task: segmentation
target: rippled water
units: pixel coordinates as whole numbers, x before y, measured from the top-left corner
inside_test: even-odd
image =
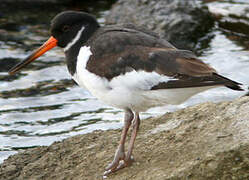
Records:
[[[71,80],[65,66],[64,55],[61,49],[55,49],[45,54],[31,65],[17,75],[13,76],[9,76],[6,72],[11,66],[29,54],[31,50],[42,44],[48,36],[48,24],[41,22],[37,26],[26,22],[17,30],[5,32],[10,39],[0,41],[0,143],[0,163],[11,154],[13,154],[20,150],[41,145],[48,145],[54,142],[74,135],[87,133],[97,129],[121,128],[122,124],[121,120],[123,115],[122,111],[105,105],[92,96],[85,90],[75,85]],[[249,72],[249,51],[236,40],[231,39],[228,34],[218,28],[213,32],[214,36],[209,46],[204,52],[201,58],[218,70],[221,74],[233,79],[242,83],[249,84],[249,79],[246,74]],[[152,109],[146,113],[143,113],[143,118],[171,111],[202,102],[211,101],[217,102],[218,101],[229,100],[241,96],[243,93],[223,88],[216,88],[193,97],[183,104],[178,106],[168,106]],[[95,13],[99,16],[99,21],[103,22],[102,14],[108,12],[102,9]],[[40,16],[32,17],[32,13],[27,13],[27,19],[34,18],[35,20]],[[11,37],[20,37],[15,39],[11,41]],[[54,15],[52,12],[49,17]]]

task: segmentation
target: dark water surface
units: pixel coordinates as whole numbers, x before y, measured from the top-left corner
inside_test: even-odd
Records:
[[[40,46],[49,36],[48,32],[50,19],[59,12],[68,8],[62,6],[58,7],[49,7],[42,10],[35,7],[27,7],[23,9],[18,9],[14,12],[1,5],[0,14],[0,163],[10,155],[27,148],[43,145],[49,145],[53,142],[78,134],[83,134],[98,129],[120,128],[122,125],[121,119],[123,115],[122,111],[105,105],[92,96],[85,90],[77,86],[72,82],[65,66],[63,50],[57,48],[45,54],[17,75],[11,76],[7,75],[7,70],[12,66],[28,55],[33,49]],[[248,71],[249,73],[249,56],[248,47],[245,46],[245,39],[238,38],[234,38],[228,33],[217,27],[213,32],[214,37],[209,45],[205,50],[201,58],[218,70],[221,74],[240,82],[249,84]],[[234,91],[224,88],[218,88],[200,94],[190,99],[184,104],[177,106],[168,106],[152,109],[146,113],[143,113],[143,118],[160,114],[202,102],[210,101],[214,102],[228,100],[241,96],[243,93]],[[98,3],[84,5],[80,4],[81,10],[87,11],[93,13],[97,16],[100,23],[104,22],[103,15],[107,13],[111,4],[98,1]],[[76,4],[69,9],[76,9],[80,5]],[[219,4],[223,8],[227,3]]]

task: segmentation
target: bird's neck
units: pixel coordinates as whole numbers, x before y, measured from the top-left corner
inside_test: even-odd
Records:
[[[76,70],[77,60],[78,55],[81,47],[85,45],[89,39],[99,28],[100,27],[98,23],[95,24],[90,27],[86,27],[80,37],[70,48],[65,51],[63,52],[65,52],[67,67],[71,75],[74,75]]]

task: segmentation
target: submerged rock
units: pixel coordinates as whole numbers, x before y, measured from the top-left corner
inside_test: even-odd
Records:
[[[113,180],[119,180],[132,179],[136,180],[149,179],[163,180],[186,179],[200,179],[204,180],[215,179],[231,179],[240,180],[249,179],[249,97],[243,97],[232,102],[212,103],[207,103],[201,104],[171,113],[168,113],[160,117],[147,119],[142,121],[140,131],[136,141],[134,154],[135,162],[132,166],[124,169],[114,174],[110,178]],[[48,147],[41,147],[30,149],[10,157],[0,165],[0,179],[8,180],[11,179],[83,179],[101,179],[105,166],[112,160],[115,149],[118,143],[121,130],[110,130],[106,131],[96,131],[92,133],[77,136],[66,139],[61,142],[57,142]]]
[[[211,15],[208,11],[206,7],[201,5],[197,4],[195,0],[134,0],[130,1],[124,0],[119,0],[113,7],[107,18],[106,22],[109,24],[118,23],[127,23],[127,22],[136,24],[140,26],[144,26],[160,34],[178,48],[194,50],[198,49],[198,46],[200,46],[201,41],[207,41],[207,34],[214,25],[214,20]]]
[[[12,67],[19,62],[19,60],[15,58],[2,58],[4,59],[0,59],[0,72],[6,72]]]

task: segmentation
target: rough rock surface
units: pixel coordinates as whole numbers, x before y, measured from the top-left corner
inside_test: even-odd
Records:
[[[211,15],[207,10],[206,6],[201,6],[194,0],[119,0],[112,8],[108,16],[106,21],[108,24],[119,23],[133,23],[138,25],[147,27],[147,28],[159,33],[174,45],[179,48],[185,49],[196,50],[201,43],[208,39],[206,35],[210,31],[214,24],[214,21]]]
[[[168,113],[160,117],[147,119],[142,121],[134,152],[135,162],[131,167],[122,170],[112,175],[109,179],[118,180],[134,179],[137,180],[156,180],[194,179],[198,180],[213,179],[230,180],[228,179],[242,180],[249,179],[249,97],[243,97],[230,102],[224,102],[216,104],[212,103],[207,103],[201,104],[171,113]],[[116,147],[118,143],[121,130],[109,130],[107,131],[96,131],[92,133],[69,138],[61,142],[57,142],[48,147],[41,147],[30,149],[12,156],[7,159],[0,167],[0,179],[5,180],[14,179],[19,180],[26,179],[84,179],[88,180],[101,179],[104,168],[112,159]]]

